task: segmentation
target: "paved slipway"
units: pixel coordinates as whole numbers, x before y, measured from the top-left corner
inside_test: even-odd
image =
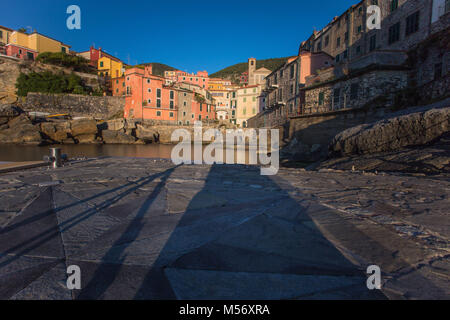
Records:
[[[167,160],[116,158],[102,158],[73,163],[61,169],[38,168],[0,175],[0,299],[414,299],[419,298],[450,299],[449,206],[450,182],[447,176],[416,177],[412,176],[329,171],[307,171],[296,169],[281,169],[278,175],[271,177],[261,176],[259,168],[250,166],[198,165],[175,166]],[[75,264],[81,268],[82,290],[68,290],[66,286],[66,268]],[[382,290],[368,290],[366,269],[370,265],[378,265],[382,272]]]

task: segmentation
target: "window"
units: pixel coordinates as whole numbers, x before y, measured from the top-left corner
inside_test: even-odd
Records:
[[[120,83],[119,82],[119,80],[116,80],[116,84]]]
[[[170,99],[174,99],[174,91],[170,91]]]
[[[372,51],[376,49],[376,35],[374,35],[370,37],[370,40],[369,51]]]
[[[174,113],[172,112],[170,112],[169,115],[169,117],[173,118],[174,117]]]
[[[247,101],[245,97],[243,98],[243,102],[246,102]]]
[[[194,113],[193,115],[192,113],[192,119],[196,118],[195,117]]]
[[[149,87],[148,92],[149,93],[151,93],[151,89]]]
[[[357,99],[358,95],[359,88],[359,84],[357,83],[355,83],[351,85],[350,95],[350,99],[353,100]]]
[[[66,53],[66,48],[64,47],[62,47],[62,52],[65,53]]]
[[[246,115],[246,108],[243,108],[243,115]]]
[[[292,66],[291,64],[290,71],[290,78],[293,79],[294,79],[295,75],[295,64],[293,64]]]
[[[340,54],[336,55],[335,59],[336,63],[340,62],[340,55],[338,55]]]
[[[336,89],[334,89],[334,104],[339,104],[340,100],[340,89],[338,88]]]
[[[147,79],[147,83],[150,84],[150,79]]]
[[[201,102],[200,104],[200,111],[201,113],[203,108],[201,107],[203,106]]]
[[[0,38],[3,38],[3,33],[0,29]]]
[[[339,48],[340,47],[341,39],[340,37],[337,38],[336,47]]]
[[[391,3],[391,12],[395,11],[398,7],[398,0],[392,0]]]
[[[348,49],[344,51],[343,55],[343,59],[347,59],[348,57]]]
[[[159,99],[157,99],[157,108],[161,108],[161,100]]]
[[[159,118],[161,115],[161,111],[157,111],[156,114]]]
[[[174,109],[174,101],[170,101],[170,109]]]
[[[362,27],[360,24],[357,28],[357,34],[361,33],[362,31]]]
[[[187,102],[185,101],[184,100],[183,104],[186,108],[187,105]]]
[[[183,116],[186,116],[186,112],[183,112]]]
[[[202,115],[199,115],[198,117],[198,121],[199,119],[201,122],[202,118]]]
[[[416,32],[419,30],[419,23],[420,11],[418,11],[407,17],[406,22],[406,30],[405,32],[406,36],[407,36]]]
[[[161,98],[161,89],[157,89],[157,98]]]
[[[450,12],[450,0],[446,0],[445,3],[445,13],[446,13]]]
[[[252,100],[254,103],[256,101],[256,97],[253,97]]]
[[[324,103],[324,92],[320,92],[319,95],[319,102],[318,100],[319,105],[323,105]]]
[[[256,93],[257,91],[256,87],[255,89],[254,87],[253,92]]]
[[[443,64],[441,63],[437,63],[439,64],[435,64],[434,69],[434,80],[438,80],[438,79],[442,78]]]
[[[389,34],[388,43],[389,45],[394,43],[400,40],[400,22],[397,23],[389,28]]]
[[[103,67],[104,65],[103,61],[100,62],[100,67]]]
[[[148,104],[152,103],[151,102],[151,99],[148,99]]]
[[[329,43],[329,36],[326,36],[325,39],[325,47],[327,47]]]
[[[345,32],[345,41],[348,41],[349,39],[349,33],[347,32]]]

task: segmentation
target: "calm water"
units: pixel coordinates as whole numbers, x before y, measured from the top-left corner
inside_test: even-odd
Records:
[[[125,157],[159,158],[170,159],[173,146],[171,145],[149,144],[151,145],[63,145],[59,146],[62,150],[62,154],[67,154],[69,158],[84,157],[114,156]],[[41,147],[35,146],[5,145],[0,145],[0,162],[17,161],[38,161],[43,159],[43,156],[48,155],[50,146]]]
[[[90,158],[104,156],[126,157],[149,158],[157,158],[170,159],[172,150],[175,145],[150,144],[148,145],[60,145],[54,147],[60,147],[63,154],[67,154],[69,158],[76,158],[85,157]],[[0,145],[0,162],[19,161],[37,161],[42,160],[45,155],[49,155],[49,150],[51,146],[40,147],[36,146],[6,145]],[[245,151],[246,163],[248,163],[248,151]],[[237,155],[235,152],[235,160],[237,160]],[[226,155],[226,149],[224,149],[224,154]],[[192,157],[194,153],[192,148]]]

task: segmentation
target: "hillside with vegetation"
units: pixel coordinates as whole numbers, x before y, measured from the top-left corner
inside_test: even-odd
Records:
[[[244,72],[248,70],[248,62],[244,62],[230,66],[215,73],[210,75],[210,77],[215,78],[222,78],[231,80],[238,84],[240,75]],[[274,58],[262,60],[257,60],[256,67],[257,69],[263,67],[273,71],[282,65],[287,61],[288,57],[284,57],[282,58]]]
[[[163,77],[165,71],[168,71],[179,70],[175,68],[161,63],[157,63],[153,62],[151,63],[145,63],[134,66],[129,66],[125,68],[130,68],[134,67],[143,68],[148,65],[152,65],[153,67],[152,66],[153,75],[159,76]]]

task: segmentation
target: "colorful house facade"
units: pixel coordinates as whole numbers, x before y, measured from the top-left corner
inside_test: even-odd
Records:
[[[24,47],[11,44],[8,44],[5,46],[6,50],[6,55],[14,57],[25,60],[29,60],[33,61],[37,58],[38,52],[34,50]]]
[[[1,26],[0,27],[0,44],[1,44],[5,45],[9,43],[9,39],[11,34],[14,30]]]
[[[49,52],[60,52],[69,53],[71,46],[63,43],[62,42],[41,34],[36,31],[30,34],[18,31],[13,31],[10,35],[9,44],[11,44],[18,47],[27,48],[38,53]]]
[[[181,82],[193,84],[205,89],[208,89],[209,85],[209,80],[208,72],[204,71],[200,71],[196,73],[198,74],[191,74],[183,72],[178,72],[177,75],[177,83],[181,83]]]
[[[148,65],[143,68],[137,67],[131,68],[125,71],[126,100],[124,114],[125,118],[156,120],[168,122],[177,122],[178,114],[177,105],[178,95],[175,89],[165,87],[165,78],[157,76],[152,74],[152,66]]]

